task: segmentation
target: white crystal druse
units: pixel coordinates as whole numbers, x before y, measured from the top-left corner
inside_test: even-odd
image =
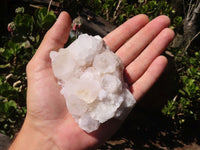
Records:
[[[51,51],[50,56],[52,63],[52,68],[55,76],[58,80],[58,84],[62,85],[61,93],[65,98],[67,108],[69,112],[82,129],[89,133],[90,132],[97,130],[101,123],[103,123],[112,118],[120,119],[124,119],[130,111],[135,103],[135,100],[131,93],[129,92],[127,84],[123,81],[123,65],[119,57],[112,52],[105,44],[103,40],[100,36],[90,36],[86,34],[82,34],[70,45],[66,48],[61,48],[58,52],[54,51]]]

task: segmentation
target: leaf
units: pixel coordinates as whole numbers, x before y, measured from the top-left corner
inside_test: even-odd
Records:
[[[138,0],[138,3],[144,3],[144,0]]]
[[[16,31],[14,32],[18,32],[20,34],[25,35],[30,34],[33,30],[33,26],[34,22],[33,17],[27,14],[22,14],[24,15],[18,14],[17,14],[14,21],[16,27]]]
[[[42,30],[46,29],[47,30],[51,27],[56,20],[56,17],[53,11],[49,11],[49,14],[47,8],[43,8],[39,9],[39,10],[35,12],[36,22],[37,22],[37,26]]]
[[[4,69],[10,67],[10,63],[6,64],[0,65],[0,69]]]
[[[181,89],[179,89],[179,93],[183,94],[181,95],[186,95],[186,93]]]
[[[17,109],[17,105],[15,101],[11,100],[10,101],[6,101],[4,105],[4,110],[7,114],[12,107],[14,107],[12,108]]]
[[[15,9],[15,13],[24,13],[24,7],[19,7]]]
[[[5,48],[0,48],[0,54],[4,52],[5,50]]]
[[[52,15],[49,15],[45,16],[42,23],[42,27],[46,29],[49,29],[55,21],[56,19],[56,17]]]
[[[40,40],[40,35],[38,34],[35,39],[36,39],[36,43],[38,43]]]

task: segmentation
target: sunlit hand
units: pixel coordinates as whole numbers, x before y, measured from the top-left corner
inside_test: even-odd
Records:
[[[75,149],[75,150],[96,148],[100,144],[104,142],[120,127],[121,123],[120,121],[112,119],[101,126],[99,130],[89,134],[80,129],[77,124],[67,110],[64,97],[60,93],[61,88],[58,84],[51,67],[51,61],[49,57],[50,51],[59,49],[67,42],[71,26],[70,17],[66,12],[62,12],[53,27],[48,31],[36,53],[27,66],[27,78],[28,82],[27,103],[27,115],[22,128],[10,149],[30,149],[28,150],[35,149],[60,149],[64,150]],[[133,94],[136,100],[139,100],[155,82],[161,74],[167,63],[167,59],[163,56],[160,55],[174,37],[174,32],[168,28],[170,21],[168,17],[164,16],[160,16],[149,22],[148,16],[142,15],[138,15],[129,20],[105,37],[104,40],[109,47],[120,57],[125,66],[124,77],[128,83]]]

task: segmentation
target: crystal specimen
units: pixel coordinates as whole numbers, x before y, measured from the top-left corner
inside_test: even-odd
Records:
[[[105,44],[103,40],[100,36],[90,36],[86,34],[82,34],[70,45],[66,48],[61,48],[58,52],[54,51],[50,51],[50,57],[52,61],[52,68],[55,76],[58,80],[58,84],[62,85],[61,93],[65,98],[67,108],[69,112],[82,129],[89,133],[97,130],[101,123],[103,123],[112,118],[120,119],[124,119],[130,111],[135,103],[135,99],[134,98],[128,89],[128,85],[124,82],[123,77],[123,65],[119,57],[112,52]]]

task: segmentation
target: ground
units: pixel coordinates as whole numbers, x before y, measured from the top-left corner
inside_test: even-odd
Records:
[[[110,150],[200,150],[200,134],[199,123],[195,123],[183,129],[176,129],[174,123],[170,120],[158,112],[149,112],[142,109],[136,106],[136,107],[129,116],[123,125],[117,133],[101,147],[97,150],[105,150],[103,149]]]

